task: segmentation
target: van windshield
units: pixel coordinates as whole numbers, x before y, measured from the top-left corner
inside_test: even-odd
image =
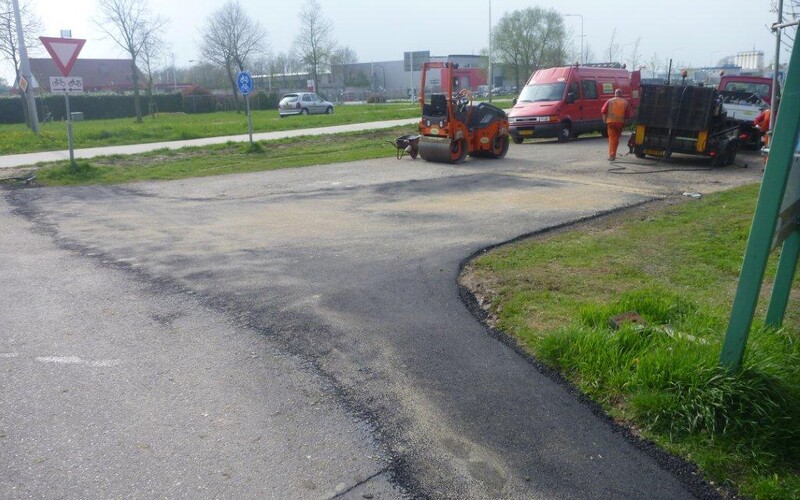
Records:
[[[522,91],[517,102],[559,101],[563,99],[566,83],[561,82],[559,83],[537,84],[525,86]]]

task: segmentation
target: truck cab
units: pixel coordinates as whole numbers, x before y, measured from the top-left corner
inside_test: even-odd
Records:
[[[759,130],[754,124],[755,117],[766,107],[771,106],[771,102],[773,82],[772,78],[746,75],[722,75],[718,88],[727,117],[731,121],[740,124],[740,140],[743,146],[753,149],[757,149],[761,147],[763,131]],[[780,99],[780,88],[778,86],[776,96]]]

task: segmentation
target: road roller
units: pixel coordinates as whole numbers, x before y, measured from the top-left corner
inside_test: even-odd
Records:
[[[458,89],[457,63],[449,62],[426,62],[422,64],[419,102],[421,103],[422,117],[419,124],[419,137],[418,151],[420,156],[427,161],[441,162],[454,164],[463,162],[467,156],[499,159],[505,157],[509,147],[509,122],[506,113],[501,109],[488,103],[473,104],[473,94],[466,88]],[[438,92],[429,92],[426,83],[429,75],[432,83],[438,78]]]

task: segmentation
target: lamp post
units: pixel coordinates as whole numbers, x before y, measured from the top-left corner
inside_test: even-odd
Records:
[[[583,56],[584,58],[583,50],[584,28],[584,20],[582,14],[564,14],[565,17],[580,17],[581,23],[581,36],[580,34],[581,41],[580,45],[581,49],[579,60],[579,64],[583,65]]]
[[[491,4],[491,0],[489,0],[489,41],[488,64],[488,98],[490,103],[492,102],[493,92],[492,93],[493,85],[493,69],[492,64],[493,52],[492,29],[492,21]]]
[[[174,91],[177,92],[178,90],[176,76],[175,60],[174,53],[171,54],[172,60],[172,65],[173,79]]]
[[[386,82],[385,67],[382,67],[384,66],[377,64],[372,65],[376,68],[380,68],[382,71],[383,89],[384,93],[386,89]],[[375,79],[375,74],[373,69],[373,82]]]

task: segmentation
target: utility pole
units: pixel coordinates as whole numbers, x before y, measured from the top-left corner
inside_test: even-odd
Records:
[[[489,0],[489,46],[488,75],[489,79],[488,86],[488,94],[489,102],[492,102],[493,92],[493,76],[492,59],[493,55],[492,36],[492,27],[491,0]]]
[[[24,91],[28,106],[30,126],[33,132],[38,134],[39,130],[39,124],[34,92],[34,80],[31,71],[24,38],[18,0],[12,0],[15,18],[20,56],[20,77],[27,81],[27,85]]]

